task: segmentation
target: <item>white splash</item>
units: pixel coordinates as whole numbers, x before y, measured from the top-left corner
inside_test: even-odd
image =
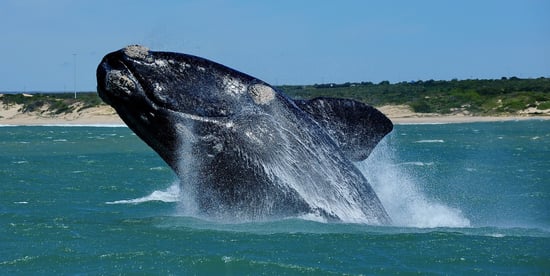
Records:
[[[180,122],[180,123],[175,124],[186,131],[179,131],[180,136],[178,138],[180,142],[177,150],[180,157],[178,164],[178,170],[179,180],[178,184],[181,190],[181,197],[178,206],[178,215],[187,216],[198,216],[198,206],[196,198],[197,188],[196,186],[197,172],[195,164],[195,158],[193,157],[192,150],[193,144],[197,138],[193,135],[194,129],[194,124],[188,125]]]
[[[418,188],[417,180],[411,170],[415,167],[410,167],[396,166],[393,161],[392,150],[385,138],[375,149],[367,160],[357,164],[372,185],[389,215],[392,219],[395,226],[416,227],[423,228],[446,227],[470,227],[470,222],[462,213],[459,209],[447,206],[445,204],[429,198]]]
[[[444,140],[438,139],[433,139],[431,140],[421,140],[414,142],[417,143],[444,143]]]
[[[181,192],[180,188],[179,181],[175,181],[172,185],[165,190],[155,191],[148,195],[147,196],[134,199],[124,200],[119,200],[110,202],[106,202],[106,204],[136,204],[153,201],[170,202],[179,202],[181,199]]]
[[[405,162],[397,164],[399,165],[405,165],[422,166],[430,166],[434,165],[434,162],[422,162],[416,161],[418,162]]]

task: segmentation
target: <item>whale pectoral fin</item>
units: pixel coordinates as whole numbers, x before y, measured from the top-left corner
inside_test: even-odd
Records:
[[[360,161],[366,159],[374,148],[385,135],[392,131],[393,125],[391,121],[382,113],[375,108],[366,104],[357,101],[346,99],[320,97],[309,100],[295,100],[296,105],[304,111],[310,114],[321,126],[325,128],[341,149],[348,158],[353,161]]]

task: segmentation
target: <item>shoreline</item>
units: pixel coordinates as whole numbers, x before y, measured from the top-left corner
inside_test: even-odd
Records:
[[[454,115],[449,116],[441,115],[442,116],[418,117],[407,117],[393,118],[389,117],[395,125],[422,124],[448,124],[471,123],[496,122],[524,121],[535,120],[550,120],[550,116],[452,116]]]
[[[53,115],[43,115],[40,113],[21,113],[18,106],[12,106],[9,108],[0,109],[0,126],[84,126],[125,127],[126,125],[110,106],[102,106],[86,109],[76,112]],[[428,114],[414,113],[406,106],[383,106],[377,108],[383,113],[396,125],[419,124],[444,124],[467,123],[492,122],[518,121],[531,120],[550,120],[550,116],[538,115],[531,115],[493,116],[472,116],[461,114],[444,115],[440,114]]]

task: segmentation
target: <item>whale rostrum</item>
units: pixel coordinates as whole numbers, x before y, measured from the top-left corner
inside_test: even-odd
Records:
[[[185,191],[190,192],[199,215],[226,220],[261,220],[314,215],[329,220],[375,224],[389,224],[390,219],[376,194],[362,173],[353,163],[365,159],[382,138],[392,130],[393,126],[390,120],[375,108],[355,100],[330,98],[317,98],[309,100],[293,100],[266,82],[204,58],[180,53],[150,51],[145,47],[133,45],[106,55],[97,68],[98,93],[101,98],[115,109],[124,122],[162,158],[177,174]]]

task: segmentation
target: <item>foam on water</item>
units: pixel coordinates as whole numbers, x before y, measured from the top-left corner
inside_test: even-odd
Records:
[[[432,162],[422,162],[416,161],[418,162],[405,162],[397,164],[399,165],[405,165],[422,166],[431,166],[435,164]]]
[[[414,143],[444,143],[444,140],[438,139],[431,139],[429,140],[419,140]]]
[[[146,196],[134,199],[124,200],[119,200],[110,202],[106,202],[106,204],[136,204],[153,201],[170,202],[180,202],[182,197],[181,189],[180,188],[179,181],[174,181],[171,186],[164,190],[155,191],[150,194]]]
[[[462,214],[461,210],[447,206],[445,204],[429,198],[419,190],[418,180],[414,176],[414,167],[406,167],[395,165],[392,150],[388,143],[388,139],[384,139],[377,147],[366,161],[357,164],[372,185],[389,215],[392,219],[395,226],[416,227],[422,228],[445,227],[470,227],[470,221]]]

